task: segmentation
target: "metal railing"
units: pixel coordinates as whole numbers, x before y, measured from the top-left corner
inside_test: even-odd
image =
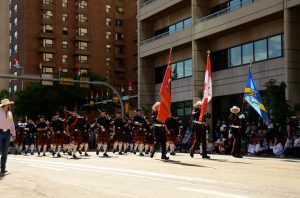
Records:
[[[143,1],[145,2],[141,4],[140,7],[140,8],[144,7],[153,2],[157,0],[145,0],[147,1]]]
[[[191,24],[186,24],[188,25],[183,26],[181,30],[174,30],[166,32],[156,36],[152,37],[141,42],[140,45],[144,45],[152,42],[163,38],[174,34],[183,30],[191,26],[192,26],[192,22]]]
[[[212,14],[209,15],[199,19],[194,22],[196,24],[200,23],[216,18],[220,16],[237,10],[241,8],[252,4],[257,1],[259,0],[245,0],[245,1],[235,4],[229,7]]]

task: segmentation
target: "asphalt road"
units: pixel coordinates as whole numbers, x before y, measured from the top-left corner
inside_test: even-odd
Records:
[[[92,153],[91,157],[84,157],[78,160],[70,159],[66,156],[60,158],[29,156],[21,156],[9,155],[8,164],[7,166],[9,173],[0,177],[0,197],[11,198],[27,198],[56,197],[54,198],[66,197],[70,198],[77,197],[91,197],[95,198],[116,197],[158,198],[178,197],[182,198],[189,197],[219,197],[223,198],[270,197],[300,197],[300,169],[299,160],[295,160],[267,158],[244,157],[243,159],[237,159],[230,156],[216,155],[211,155],[211,160],[202,160],[197,154],[193,159],[187,154],[178,154],[175,156],[171,156],[171,160],[167,161],[161,160],[158,152],[153,159],[146,157],[141,157],[137,155],[130,154],[122,156],[110,153],[111,157],[107,158],[99,157]]]

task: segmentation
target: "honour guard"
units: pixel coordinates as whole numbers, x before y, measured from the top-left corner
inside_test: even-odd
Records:
[[[211,158],[207,155],[206,140],[206,124],[205,119],[211,117],[210,114],[206,113],[205,112],[203,123],[199,122],[200,113],[202,104],[202,101],[197,101],[194,105],[195,109],[192,111],[192,115],[194,120],[194,126],[193,130],[194,136],[194,140],[191,148],[190,155],[193,159],[194,155],[194,153],[197,147],[198,148],[201,141],[202,144],[202,158],[205,159],[209,159]]]
[[[150,157],[153,158],[155,151],[157,148],[157,147],[161,146],[162,151],[161,158],[162,159],[168,160],[170,158],[165,154],[167,154],[166,149],[166,135],[165,124],[157,120],[158,110],[159,110],[160,102],[156,102],[152,107],[153,112],[152,114],[152,118],[155,131],[155,137],[154,148],[152,152]]]
[[[104,153],[103,154],[104,157],[108,157],[107,151],[108,145],[110,138],[110,131],[109,133],[111,119],[110,118],[110,117],[106,115],[106,110],[102,109],[100,113],[100,116],[98,117],[96,126],[98,127],[97,144],[97,148],[96,153],[98,156],[101,148],[102,147]]]
[[[116,117],[114,121],[113,127],[114,139],[113,152],[115,152],[117,150],[117,146],[119,150],[119,154],[121,155],[123,154],[122,151],[123,144],[125,140],[125,122],[123,118],[122,119],[121,114],[120,112],[116,112]],[[125,151],[125,146],[124,149]]]
[[[142,110],[138,109],[136,110],[136,114],[133,119],[134,127],[134,144],[135,144],[133,152],[135,155],[137,150],[138,149],[140,153],[140,156],[144,156],[143,152],[144,148],[144,144],[146,139],[145,136],[143,129],[143,127],[146,122],[145,118],[146,117],[142,116],[141,111]]]
[[[242,156],[240,152],[241,146],[241,130],[240,132],[241,126],[241,121],[246,118],[245,117],[244,114],[240,114],[240,108],[236,106],[233,106],[230,110],[231,113],[229,119],[231,130],[231,134],[233,135],[234,143],[233,141],[232,153],[233,157],[242,158]]]
[[[54,157],[56,153],[55,152],[56,146],[57,148],[57,157],[61,157],[61,153],[60,155],[62,145],[64,142],[63,134],[64,132],[64,121],[60,118],[60,114],[58,113],[57,112],[54,116],[54,118],[51,123],[50,126],[52,133],[52,137],[51,141],[52,145],[52,154]]]
[[[170,148],[170,155],[175,155],[175,145],[177,137],[179,126],[178,120],[175,117],[174,118],[170,112],[169,118],[167,119],[165,124],[166,124],[165,128],[167,133],[167,138],[166,149]]]
[[[48,132],[49,128],[48,123],[45,119],[43,115],[42,114],[39,118],[39,121],[37,123],[37,128],[36,126],[37,134],[37,150],[39,157],[42,150],[43,148],[43,156],[46,156],[45,152],[46,152],[48,141]]]
[[[26,155],[29,150],[32,156],[35,153],[33,153],[35,142],[36,127],[34,123],[32,118],[28,118],[28,120],[25,127],[25,153]]]

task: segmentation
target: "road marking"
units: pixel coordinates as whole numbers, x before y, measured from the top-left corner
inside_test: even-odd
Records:
[[[54,170],[57,171],[66,171],[66,169],[56,168],[51,167],[47,166],[36,165],[34,164],[30,164],[27,166],[34,167],[44,169]]]
[[[212,195],[224,197],[237,198],[248,198],[250,197],[238,195],[226,193],[214,191],[207,190],[197,189],[184,187],[180,187],[177,189],[186,191],[195,192],[202,193]]]

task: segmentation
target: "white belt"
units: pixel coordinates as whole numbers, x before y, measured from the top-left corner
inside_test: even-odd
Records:
[[[240,128],[240,126],[232,125],[230,126],[233,128]]]
[[[9,129],[0,129],[1,130],[4,132],[8,132]]]
[[[193,120],[194,123],[199,124],[206,124],[204,122],[194,121]]]
[[[154,126],[159,127],[164,127],[166,125],[162,124],[154,124]]]

